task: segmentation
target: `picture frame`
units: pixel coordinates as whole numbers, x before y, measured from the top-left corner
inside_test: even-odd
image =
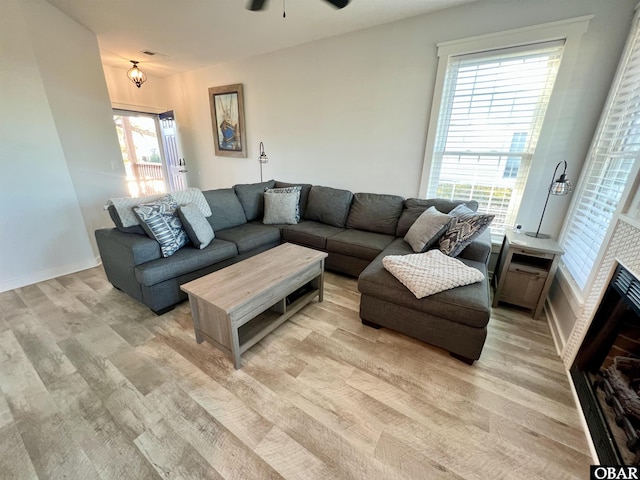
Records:
[[[245,122],[244,113],[243,84],[233,84],[209,88],[208,90],[211,113],[215,152],[215,156],[222,156],[243,158],[247,157]]]

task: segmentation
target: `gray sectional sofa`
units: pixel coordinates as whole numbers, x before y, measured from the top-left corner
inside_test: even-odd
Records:
[[[424,210],[433,205],[442,212],[447,213],[462,201],[406,199],[399,196],[369,193],[353,193],[346,190],[302,184],[299,204],[301,222],[290,225],[266,225],[261,222],[264,212],[263,193],[265,188],[278,188],[295,185],[271,180],[267,182],[236,185],[232,188],[202,191],[213,214],[207,219],[215,231],[215,239],[206,247],[199,250],[188,244],[169,257],[162,257],[158,243],[145,235],[143,229],[134,227],[123,228],[113,207],[108,209],[117,227],[97,230],[95,234],[107,277],[113,285],[149,307],[157,314],[165,313],[187,297],[179,288],[182,284],[271,248],[283,242],[291,242],[327,252],[326,269],[359,278],[358,289],[362,293],[360,311],[362,322],[374,328],[385,327],[446,349],[453,355],[469,363],[479,358],[485,340],[490,313],[489,285],[487,271],[491,245],[488,231],[481,235],[465,248],[458,258],[468,265],[476,268],[485,274],[485,281],[441,292],[419,300],[381,265],[385,255],[414,253],[403,238],[413,223]],[[477,202],[464,202],[473,210],[477,210]]]

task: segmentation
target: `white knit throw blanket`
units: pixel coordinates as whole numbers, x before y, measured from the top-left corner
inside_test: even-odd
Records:
[[[383,258],[383,267],[390,272],[418,298],[422,298],[449,289],[481,281],[485,278],[483,273],[472,267],[467,266],[460,260],[447,256],[439,250],[435,249],[420,254],[398,255],[391,255]]]
[[[144,197],[122,197],[109,199],[105,206],[106,210],[110,205],[114,206],[121,220],[124,227],[129,227],[140,224],[133,210],[133,207],[145,203],[150,203],[163,197],[168,194],[158,194]],[[170,193],[179,205],[185,205],[193,202],[201,210],[205,217],[211,216],[212,212],[204,196],[200,190],[196,188],[188,188],[188,189],[172,192]]]

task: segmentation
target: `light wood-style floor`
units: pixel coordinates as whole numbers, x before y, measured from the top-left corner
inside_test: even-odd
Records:
[[[441,350],[384,329],[376,330],[360,325],[358,313],[359,296],[354,279],[326,274],[325,302],[311,304],[244,355],[244,368],[234,371],[231,361],[210,345],[195,343],[188,302],[160,317],[108,284],[100,267],[0,294],[0,479],[144,479],[149,478],[238,479],[483,479],[588,479],[590,457],[567,380],[545,322],[502,308],[494,309],[482,358],[469,367]]]

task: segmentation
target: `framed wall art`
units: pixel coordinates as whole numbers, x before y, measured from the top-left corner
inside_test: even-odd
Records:
[[[245,130],[243,87],[242,83],[208,88],[211,113],[215,152],[216,156],[224,156],[246,158],[247,154]]]

